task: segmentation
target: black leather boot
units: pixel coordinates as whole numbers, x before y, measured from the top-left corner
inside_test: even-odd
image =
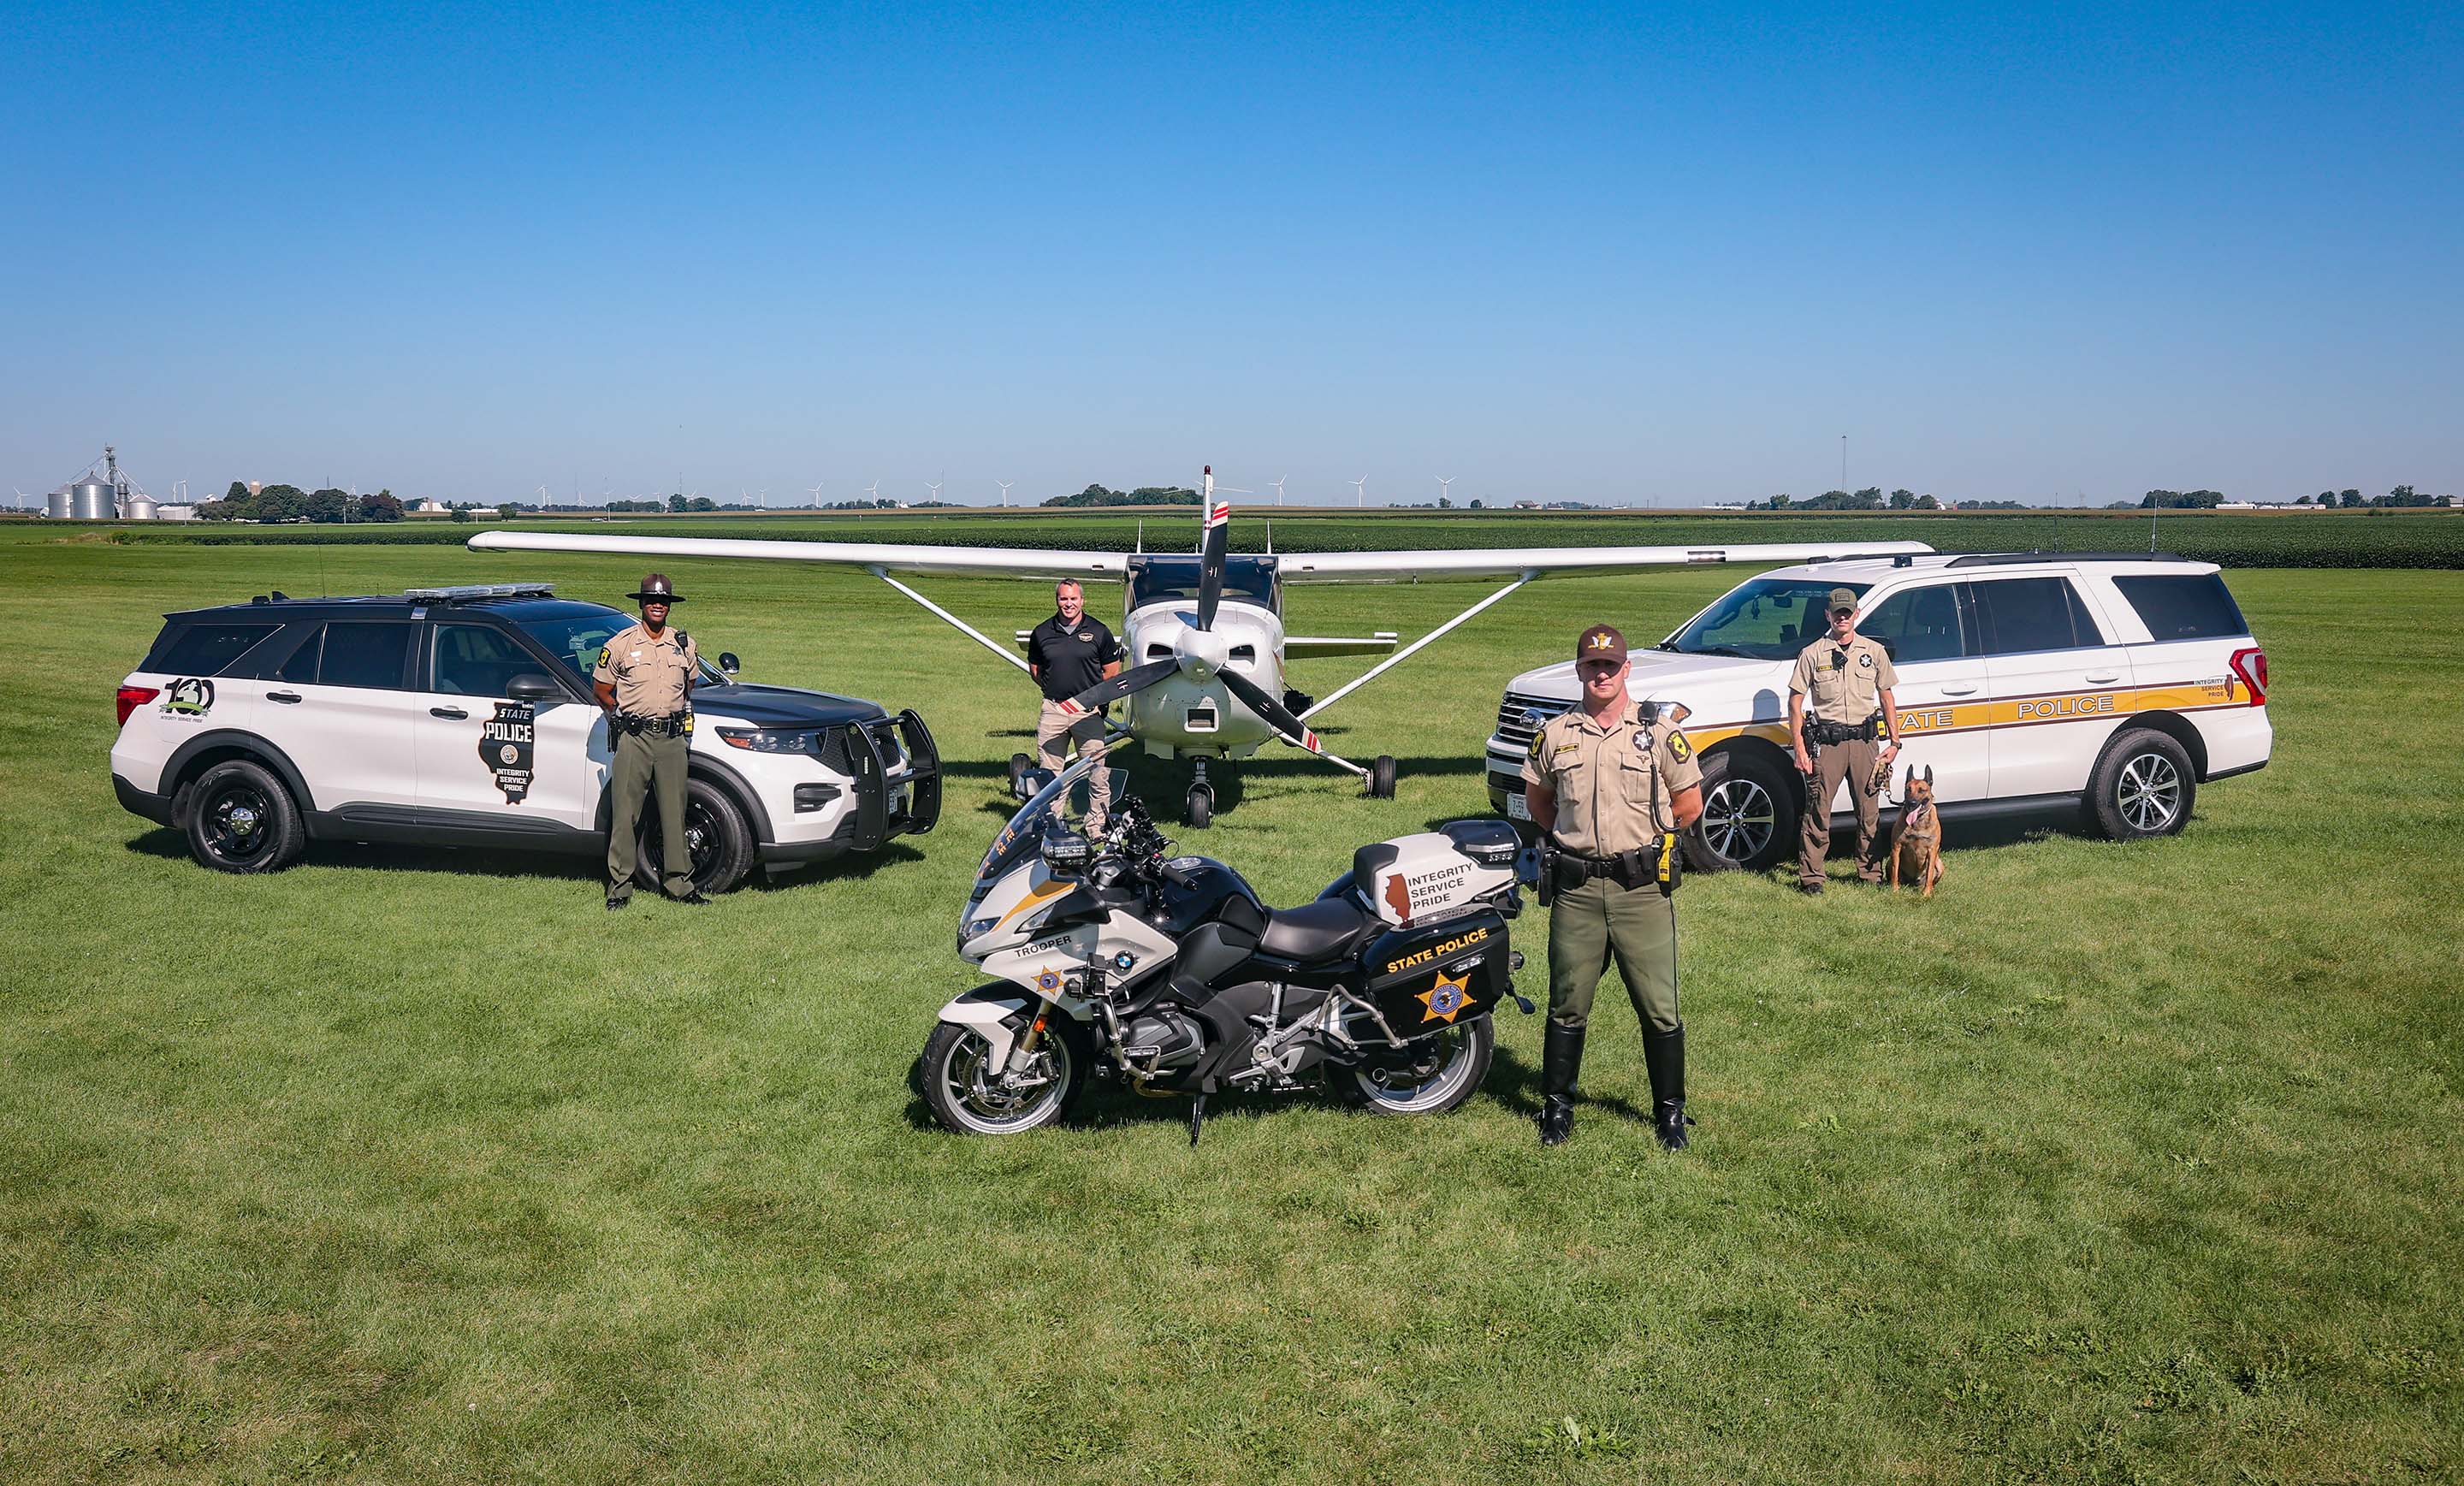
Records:
[[[1541,1144],[1545,1147],[1560,1146],[1570,1139],[1573,1121],[1573,1097],[1581,1063],[1586,1028],[1565,1029],[1552,1020],[1546,1027],[1542,1078],[1543,1104],[1539,1119]]]
[[[1653,1092],[1655,1132],[1661,1144],[1669,1150],[1683,1150],[1689,1144],[1686,1130],[1684,1073],[1684,1035],[1683,1026],[1664,1033],[1646,1027],[1643,1034],[1648,1074]]]

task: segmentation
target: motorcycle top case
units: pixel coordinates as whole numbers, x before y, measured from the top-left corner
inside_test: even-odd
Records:
[[[1445,914],[1513,883],[1513,856],[1510,849],[1499,854],[1474,833],[1455,830],[1475,822],[1449,822],[1449,829],[1410,835],[1358,848],[1353,859],[1353,881],[1361,901],[1386,924],[1397,926]],[[1494,822],[1504,832],[1510,833],[1512,827]]]
[[[1505,919],[1493,910],[1484,909],[1423,928],[1393,929],[1381,935],[1362,954],[1367,995],[1397,1036],[1411,1039],[1490,1013],[1510,987],[1508,929]]]

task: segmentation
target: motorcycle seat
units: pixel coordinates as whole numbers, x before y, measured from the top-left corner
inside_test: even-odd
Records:
[[[1293,961],[1315,963],[1340,958],[1353,951],[1375,921],[1369,913],[1343,898],[1318,900],[1293,907],[1270,909],[1258,944],[1264,952]]]

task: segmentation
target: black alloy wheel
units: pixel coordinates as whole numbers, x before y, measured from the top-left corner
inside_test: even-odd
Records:
[[[297,858],[305,845],[304,826],[294,799],[269,770],[252,761],[234,758],[210,768],[197,782],[188,800],[186,832],[192,854],[202,865],[237,875],[275,871]]]
[[[753,865],[754,850],[751,829],[742,812],[721,788],[697,776],[688,783],[684,823],[693,885],[704,896],[716,896],[737,886]],[[646,889],[658,890],[665,874],[664,846],[656,790],[646,798],[639,829],[635,881]]]

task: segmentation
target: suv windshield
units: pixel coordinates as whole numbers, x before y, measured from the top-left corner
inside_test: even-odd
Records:
[[[517,626],[555,656],[587,688],[601,650],[610,639],[635,623],[634,618],[618,610],[576,603],[565,613],[518,618]],[[729,685],[729,679],[704,659],[695,682],[702,686]]]
[[[1683,653],[1720,655],[1769,660],[1792,660],[1829,627],[1820,609],[1834,588],[1846,587],[1861,595],[1871,584],[1815,578],[1751,579],[1722,598],[1660,647]]]

